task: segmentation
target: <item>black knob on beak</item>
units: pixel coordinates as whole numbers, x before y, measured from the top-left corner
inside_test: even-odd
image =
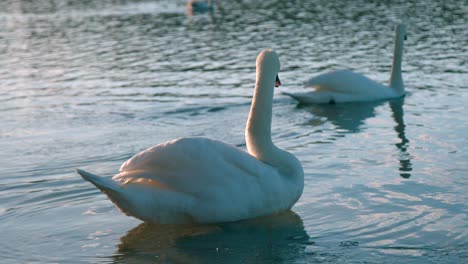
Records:
[[[281,82],[278,75],[277,74],[275,81],[275,87],[279,87],[281,84]]]

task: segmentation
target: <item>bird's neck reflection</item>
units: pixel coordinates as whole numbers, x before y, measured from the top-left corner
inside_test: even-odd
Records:
[[[398,99],[389,101],[390,107],[392,111],[392,116],[396,124],[394,128],[397,133],[398,138],[402,141],[394,145],[400,150],[399,156],[400,168],[399,167],[400,173],[400,177],[407,178],[411,177],[412,166],[410,154],[407,151],[409,145],[409,141],[406,136],[405,131],[404,115],[403,106],[404,102],[404,98],[400,98]]]

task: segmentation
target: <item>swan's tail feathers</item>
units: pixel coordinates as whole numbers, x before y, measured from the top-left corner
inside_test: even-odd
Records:
[[[309,98],[309,94],[307,93],[294,93],[282,92],[283,94],[288,96],[299,102],[300,104],[317,103],[312,99],[314,98]]]
[[[76,169],[77,173],[81,175],[84,179],[90,182],[94,185],[105,194],[106,194],[113,203],[124,213],[128,215],[132,215],[131,204],[125,195],[121,186],[116,182],[111,179],[98,176],[80,169]]]
[[[120,188],[119,184],[112,180],[107,178],[101,177],[85,171],[84,170],[76,169],[77,173],[81,175],[83,179],[90,182],[103,192],[118,192]]]
[[[293,98],[294,99],[298,100],[298,96],[295,94],[286,92],[282,92],[282,94],[286,95]]]

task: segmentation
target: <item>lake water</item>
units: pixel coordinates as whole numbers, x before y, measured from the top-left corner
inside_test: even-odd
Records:
[[[467,4],[463,1],[340,1],[328,0],[306,1],[218,1],[213,14],[186,15],[184,1],[136,1],[114,0],[92,1],[51,0],[27,1],[12,0],[0,2],[0,254],[2,263],[65,263],[69,262],[116,263],[461,263],[468,261],[468,132],[468,39]],[[165,226],[149,225],[121,214],[103,194],[76,174],[75,167],[110,177],[116,173],[121,163],[149,146],[182,136],[203,136],[245,147],[244,130],[254,86],[256,54],[264,47],[275,48],[280,55],[282,88],[276,89],[272,132],[274,143],[300,158],[305,171],[305,191],[291,212],[249,221],[203,226]],[[393,25],[399,22],[406,23],[408,38],[404,47],[403,76],[408,94],[404,99],[386,102],[334,105],[298,105],[280,91],[304,91],[303,83],[312,76],[335,69],[352,69],[380,82],[388,81],[393,47]]]

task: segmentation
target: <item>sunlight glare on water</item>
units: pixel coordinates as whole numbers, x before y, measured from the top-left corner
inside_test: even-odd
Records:
[[[185,1],[125,1],[9,0],[0,3],[0,209],[0,254],[3,263],[93,262],[187,263],[462,263],[467,261],[468,227],[466,185],[468,181],[467,127],[468,117],[465,106],[468,98],[467,37],[466,3],[462,1],[217,1],[213,13],[188,15],[185,9]],[[183,136],[204,136],[245,148],[244,131],[255,80],[255,57],[265,47],[273,48],[280,54],[282,86],[275,91],[272,137],[277,145],[295,154],[302,162],[305,173],[304,193],[291,212],[241,222],[196,226],[163,226],[147,224],[121,214],[104,195],[76,174],[75,167],[108,177],[113,176],[124,161],[150,146]],[[304,91],[303,82],[315,75],[337,69],[354,70],[382,83],[387,83],[391,66],[393,42],[393,26],[397,23],[406,23],[408,38],[404,47],[403,76],[407,93],[405,98],[385,102],[333,105],[299,105],[280,91]]]

